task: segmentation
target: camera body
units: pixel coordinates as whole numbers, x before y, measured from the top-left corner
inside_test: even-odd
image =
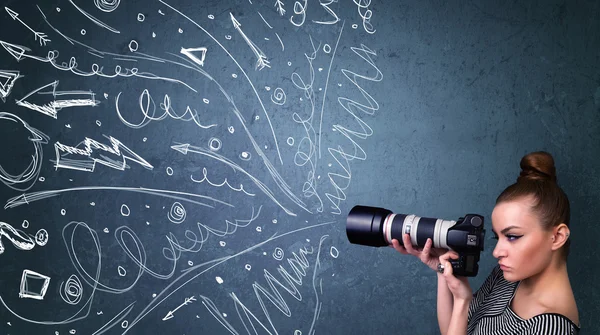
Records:
[[[411,244],[416,247],[423,247],[429,237],[433,241],[433,248],[442,248],[455,251],[459,254],[459,258],[450,260],[455,276],[475,277],[479,269],[478,264],[480,254],[484,247],[485,230],[483,216],[476,214],[467,214],[455,221],[436,218],[419,217],[413,214],[397,214],[387,209],[360,205],[356,205],[352,208],[347,217],[346,228],[347,237],[351,243],[369,246],[379,247],[392,245],[392,239],[396,239],[402,244],[402,236],[405,232],[410,236]]]

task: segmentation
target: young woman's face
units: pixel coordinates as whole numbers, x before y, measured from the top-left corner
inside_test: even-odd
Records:
[[[493,232],[498,241],[493,251],[493,255],[501,265],[506,281],[515,282],[542,272],[550,263],[552,255],[551,248],[552,244],[551,233],[543,231],[536,217],[530,211],[530,199],[520,200],[500,203],[496,205],[492,213],[492,222]]]

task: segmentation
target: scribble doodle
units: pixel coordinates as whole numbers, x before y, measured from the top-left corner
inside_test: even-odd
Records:
[[[158,306],[183,287],[188,283],[213,268],[231,259],[233,259],[275,240],[291,234],[295,234],[308,229],[312,229],[323,226],[332,224],[332,221],[318,224],[301,228],[278,235],[273,236],[266,240],[251,247],[232,255],[220,259],[216,262],[212,261],[207,263],[198,264],[188,269],[171,283],[171,285],[162,292],[147,306],[141,311],[135,319],[130,322],[130,326],[123,334],[127,333],[136,324]],[[295,255],[294,260],[290,259],[290,263],[295,274],[301,275],[303,269],[302,265],[294,261],[297,257],[299,263],[302,259],[302,251],[300,251],[301,256]],[[247,312],[249,310],[243,306]],[[218,277],[222,282],[222,278]],[[183,280],[183,283],[178,283]],[[298,289],[294,286],[296,290]]]
[[[60,295],[64,302],[71,305],[77,305],[81,301],[83,294],[83,287],[81,282],[78,277],[73,273],[67,280],[66,282],[61,282],[59,290]]]
[[[21,173],[17,175],[13,175],[9,173],[0,165],[0,180],[6,185],[14,190],[23,191],[29,190],[36,182],[41,169],[43,158],[43,153],[42,144],[47,144],[49,140],[49,137],[40,131],[32,127],[25,121],[13,114],[4,112],[0,112],[0,121],[7,120],[15,123],[24,127],[32,135],[28,139],[33,144],[34,152],[31,156],[32,160],[26,169]],[[12,129],[15,129],[13,125]]]
[[[55,10],[48,17],[37,7],[48,27],[72,46],[63,50],[46,50],[0,41],[7,54],[25,66],[44,67],[60,74],[61,84],[88,77],[107,83],[106,87],[73,86],[84,90],[58,91],[59,81],[34,83],[35,89],[14,103],[25,116],[45,119],[63,134],[54,140],[54,168],[74,185],[93,185],[28,192],[37,180],[48,186],[58,181],[49,173],[40,178],[43,145],[51,139],[12,114],[0,112],[0,127],[6,120],[29,131],[35,151],[25,172],[11,176],[0,166],[0,177],[5,185],[22,192],[5,202],[5,210],[62,195],[84,195],[81,207],[88,211],[108,210],[115,220],[87,223],[74,221],[62,226],[62,240],[73,268],[57,281],[53,272],[24,270],[18,297],[39,300],[56,293],[61,297],[43,303],[64,302],[59,320],[35,320],[20,314],[23,308],[11,309],[17,295],[0,297],[1,307],[15,319],[43,326],[58,325],[49,331],[76,334],[90,331],[77,322],[98,322],[92,335],[114,332],[125,335],[146,317],[160,317],[166,322],[204,308],[231,334],[241,334],[239,320],[247,332],[282,333],[275,319],[276,310],[288,318],[296,311],[288,299],[311,304],[312,322],[290,329],[312,335],[322,307],[323,283],[320,255],[327,252],[330,263],[340,255],[335,247],[322,248],[327,235],[322,237],[317,249],[308,230],[333,224],[329,221],[289,231],[284,215],[296,217],[296,210],[314,214],[322,212],[328,198],[336,215],[351,181],[350,160],[365,160],[366,154],[357,141],[373,134],[366,117],[379,109],[377,101],[364,89],[383,78],[372,59],[375,53],[365,46],[339,48],[342,56],[351,50],[369,64],[349,62],[358,68],[351,71],[334,63],[344,26],[339,0],[315,0],[308,11],[308,0],[274,0],[261,7],[249,0],[242,9],[209,12],[193,13],[210,26],[208,30],[163,0],[158,0],[160,8],[121,8],[132,26],[147,31],[122,37],[114,54],[91,46],[103,40],[96,38],[96,31],[122,33],[99,19],[114,21],[110,14],[120,6],[120,0],[94,0],[98,19],[81,8],[94,10],[90,0],[68,0],[73,7]],[[237,262],[229,268],[264,277],[249,283],[247,292],[230,292],[230,310],[220,310],[213,301],[199,292],[180,295],[200,276],[210,275],[210,284],[229,291],[237,273],[216,273],[212,270],[230,260]],[[24,232],[0,221],[0,255],[12,244],[17,251],[51,246],[46,229],[33,230],[23,221]],[[200,194],[201,189],[224,195],[240,192],[252,197],[263,192],[272,202],[268,217],[259,219],[262,207],[243,218],[235,218],[236,213],[254,203],[257,199],[231,203]],[[128,170],[138,173],[177,184],[176,190],[135,187],[106,186],[106,180],[120,186],[117,178],[106,178],[105,174],[124,177]],[[131,305],[114,308],[113,317],[88,317],[99,293],[121,295]],[[91,44],[87,45],[64,34],[49,22],[52,17],[65,19],[69,11],[86,16],[94,25],[71,27],[69,32]],[[355,0],[346,4],[357,17],[349,18],[374,34],[371,0]],[[6,101],[25,81],[17,70],[0,70],[0,99]],[[183,126],[195,128],[198,135],[179,143],[149,130]],[[48,213],[61,220],[81,214],[76,205],[56,199],[56,205]],[[231,237],[235,232],[266,239],[240,251]],[[180,155],[173,161],[149,149],[170,142],[166,147],[188,156],[182,167]],[[89,115],[98,110],[97,94],[103,94],[117,115]],[[144,303],[131,316],[138,291],[146,286],[148,278],[162,285],[142,293]],[[15,11],[5,8],[11,17],[32,31],[41,46],[50,42],[46,35],[32,30]],[[293,121],[294,133],[277,123],[277,134],[288,140],[279,142],[270,118],[275,113],[278,122]],[[286,72],[274,77],[247,76],[246,69]],[[248,252],[261,253],[273,269],[262,268],[261,261],[241,258]],[[347,80],[342,97],[334,83],[328,92],[331,75],[341,88],[337,74],[343,74]],[[143,52],[172,41],[161,58]],[[115,131],[135,152],[113,136],[98,139],[101,129]],[[199,30],[204,38],[183,47],[177,39],[193,38]],[[308,45],[307,53],[285,50],[284,40],[294,47]],[[294,171],[287,170],[302,167],[305,180],[295,184]],[[278,148],[281,142],[288,145],[288,159],[285,163]],[[93,131],[68,145],[62,143],[85,130]],[[298,235],[293,246],[285,245],[287,238],[273,245],[279,238]],[[145,198],[140,202],[115,196],[124,193]],[[160,95],[155,102],[147,88],[158,86]],[[102,301],[92,313],[100,316],[107,307]],[[326,141],[323,148],[331,156],[321,158],[321,135]],[[198,215],[193,204],[213,213]],[[281,166],[276,167],[272,159],[276,148]],[[155,75],[147,70],[168,72],[171,77]],[[245,190],[247,184],[260,190],[254,194]],[[314,296],[306,299],[305,289],[314,290]],[[240,95],[238,87],[244,87],[250,95]],[[108,168],[95,170],[98,162]],[[193,189],[192,193],[178,191],[182,188]],[[246,50],[236,47],[244,40]],[[180,181],[188,175],[193,183]],[[75,113],[87,115],[83,120]],[[179,78],[189,78],[189,84]]]
[[[185,207],[182,204],[178,202],[174,202],[168,214],[168,218],[171,222],[176,224],[180,224],[184,222],[187,215]]]
[[[99,9],[105,12],[111,12],[115,10],[119,6],[120,2],[120,0],[94,0],[95,6]]]

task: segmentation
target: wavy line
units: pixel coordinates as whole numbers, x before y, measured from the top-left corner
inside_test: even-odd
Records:
[[[240,188],[238,189],[231,186],[228,182],[227,178],[220,184],[213,183],[208,179],[207,174],[207,169],[203,167],[203,176],[202,180],[195,180],[192,174],[190,177],[193,182],[197,183],[201,183],[204,181],[208,182],[211,186],[220,187],[224,185],[226,185],[232,190],[239,192],[241,191],[250,196],[254,196],[257,194],[249,193],[244,189],[244,188],[242,184],[240,184]]]

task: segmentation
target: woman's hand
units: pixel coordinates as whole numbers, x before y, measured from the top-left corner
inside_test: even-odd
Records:
[[[467,277],[460,276],[456,278],[453,274],[453,270],[452,266],[449,261],[450,258],[454,259],[458,259],[459,255],[454,251],[448,251],[439,257],[439,263],[444,266],[444,270],[443,275],[445,279],[449,289],[453,295],[454,300],[471,301],[473,294],[472,289],[469,282]]]
[[[433,241],[429,238],[428,238],[423,248],[414,248],[411,243],[410,236],[407,234],[403,234],[402,238],[403,240],[403,245],[401,245],[397,239],[392,239],[392,246],[399,252],[403,254],[409,254],[417,257],[432,270],[437,271],[437,266],[439,261],[439,257],[444,254],[447,250],[443,248],[432,248]]]

